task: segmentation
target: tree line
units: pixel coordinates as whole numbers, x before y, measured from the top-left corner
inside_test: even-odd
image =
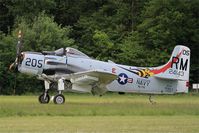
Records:
[[[40,91],[43,87],[43,83],[34,77],[21,74],[14,74],[8,70],[9,65],[14,61],[16,52],[17,33],[20,28],[23,33],[23,51],[36,51],[40,52],[44,50],[55,50],[62,47],[72,47],[77,48],[91,57],[104,61],[111,60],[117,63],[136,66],[156,66],[164,64],[169,60],[172,51],[175,45],[183,45],[188,46],[191,50],[191,60],[190,83],[199,82],[199,62],[198,58],[199,44],[199,0],[112,0],[29,0],[1,0],[0,3],[0,94],[14,94],[35,93]]]

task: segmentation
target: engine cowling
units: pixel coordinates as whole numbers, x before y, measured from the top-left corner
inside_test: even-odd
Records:
[[[24,52],[23,54],[22,52],[23,58],[22,57],[21,62],[18,67],[18,70],[22,73],[32,74],[35,75],[42,74],[44,65],[44,55],[43,55],[40,53],[34,53]]]

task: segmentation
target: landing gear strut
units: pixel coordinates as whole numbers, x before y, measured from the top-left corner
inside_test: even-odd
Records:
[[[64,78],[62,78],[58,80],[58,94],[53,98],[53,102],[56,104],[63,104],[65,102],[65,98],[63,94],[62,93],[64,89]],[[45,90],[44,93],[39,96],[39,101],[40,103],[45,104],[49,103],[50,99],[50,95],[49,97],[48,91],[50,88],[50,82],[48,81],[44,81],[45,86]]]
[[[59,93],[55,96],[53,100],[55,104],[63,104],[65,102],[65,98],[63,94],[62,93],[63,89],[64,91],[64,78],[63,80],[62,78],[58,80],[58,91]]]
[[[49,103],[50,99],[50,97],[48,93],[48,91],[50,87],[50,83],[46,81],[44,81],[45,85],[45,89],[44,93],[40,95],[38,99],[41,104],[45,104]]]

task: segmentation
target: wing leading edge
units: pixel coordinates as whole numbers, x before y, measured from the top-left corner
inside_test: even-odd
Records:
[[[90,71],[86,71],[69,74],[57,75],[55,76],[57,77],[53,77],[54,81],[55,79],[57,80],[62,78],[62,79],[70,81],[72,84],[72,91],[85,92],[91,92],[96,94],[100,93],[99,94],[106,92],[106,85],[110,83],[116,79],[117,79],[117,75],[114,74],[106,71],[98,70],[88,70]],[[52,77],[48,77],[51,78],[52,80]]]
[[[94,94],[100,95],[106,92],[107,91],[106,86],[108,84],[115,80],[117,77],[117,75],[110,73],[106,71],[98,70],[89,70],[91,71],[80,72],[72,74],[71,74],[68,76],[63,78],[70,78],[70,80],[72,83],[72,90],[74,90],[82,92],[90,92]]]

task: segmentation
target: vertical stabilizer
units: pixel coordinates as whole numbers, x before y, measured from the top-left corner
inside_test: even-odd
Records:
[[[153,70],[152,70],[156,77],[168,79],[184,80],[187,81],[189,80],[190,60],[190,49],[188,47],[180,45],[177,45],[174,49],[172,53],[172,55],[168,63],[164,65],[156,68]]]

